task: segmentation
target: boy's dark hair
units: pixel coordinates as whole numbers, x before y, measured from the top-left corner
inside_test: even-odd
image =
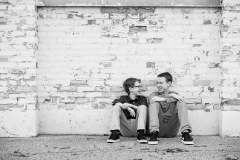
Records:
[[[129,96],[130,92],[129,87],[134,87],[135,82],[139,81],[137,82],[141,83],[141,80],[136,78],[129,78],[125,80],[123,84],[123,87]]]
[[[172,83],[173,78],[171,74],[168,72],[164,72],[160,74],[156,77],[165,77],[167,83],[170,82]]]

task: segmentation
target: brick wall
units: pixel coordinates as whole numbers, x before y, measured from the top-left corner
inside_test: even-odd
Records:
[[[215,118],[213,125],[219,126],[219,135],[239,135],[239,127],[234,122],[239,121],[239,112],[231,112],[239,110],[240,80],[239,65],[240,45],[239,36],[240,2],[236,0],[222,0],[222,10],[215,8],[161,8],[101,7],[41,7],[36,10],[36,5],[41,6],[43,2],[36,0],[0,0],[0,136],[9,136],[13,137],[26,136],[35,136],[39,133],[55,133],[57,129],[49,132],[49,128],[54,128],[50,117],[44,117],[48,110],[52,110],[52,118],[57,113],[77,113],[62,118],[61,125],[69,121],[80,113],[84,114],[92,112],[75,112],[75,110],[91,109],[109,109],[113,99],[125,93],[122,87],[122,81],[131,76],[143,79],[143,94],[147,96],[156,89],[154,81],[158,73],[165,71],[172,73],[174,77],[174,83],[172,89],[185,96],[190,110],[203,110],[207,111],[221,109],[220,116]],[[103,122],[97,117],[92,123],[104,127],[107,122]],[[46,125],[47,132],[38,131],[38,124]],[[87,117],[83,118],[77,125],[82,125],[84,131],[88,128],[84,124]],[[190,113],[203,114],[212,118],[213,114],[199,111]],[[68,133],[73,133],[72,128],[67,128]],[[38,112],[36,106],[41,110],[46,112]],[[203,123],[208,127],[208,121]],[[82,134],[82,130],[75,132]],[[45,118],[47,123],[42,123]],[[43,113],[40,117],[37,113]],[[96,112],[92,115],[101,114]]]
[[[36,51],[37,47],[36,28],[36,21],[35,0],[0,0],[0,111],[4,111],[8,110],[13,111],[18,111],[35,110],[36,105]]]
[[[240,1],[234,0],[223,0],[222,9],[222,30],[221,34],[222,46],[222,54],[221,58],[222,62],[222,77],[221,82],[222,88],[221,95],[223,103],[223,110],[240,110],[239,106],[240,104],[240,69],[239,71],[240,65],[240,10]]]
[[[111,107],[111,103],[113,99],[125,93],[122,87],[122,82],[129,77],[136,77],[143,80],[143,94],[147,96],[156,89],[154,82],[157,75],[162,72],[167,71],[173,74],[174,78],[174,83],[172,89],[185,96],[190,109],[197,110],[201,110],[218,109],[221,101],[220,96],[221,61],[220,40],[220,36],[221,14],[220,9],[208,8],[133,8],[117,7],[119,8],[99,7],[43,7],[38,9],[38,31],[39,43],[38,45],[39,53],[37,57],[38,65],[37,91],[39,108],[52,110],[55,109],[77,110],[86,109],[106,109]]]

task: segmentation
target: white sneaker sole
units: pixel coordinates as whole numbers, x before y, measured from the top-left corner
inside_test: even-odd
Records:
[[[120,139],[116,140],[107,140],[107,143],[115,143],[120,141]]]
[[[142,143],[147,143],[147,140],[137,140],[137,142]]]
[[[194,142],[192,141],[186,141],[188,142],[181,140],[183,144],[188,145],[194,145]]]
[[[151,145],[157,145],[158,143],[158,141],[150,142],[148,140],[148,144]]]

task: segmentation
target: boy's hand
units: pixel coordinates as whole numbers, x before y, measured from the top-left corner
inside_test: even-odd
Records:
[[[135,112],[132,108],[128,107],[127,109],[129,112],[131,116],[135,117]]]
[[[158,102],[165,101],[165,98],[156,96],[152,97],[152,99],[150,101],[150,103]]]
[[[185,102],[183,97],[177,94],[173,93],[168,95],[176,99],[181,102]]]
[[[131,107],[131,104],[127,103],[125,103],[122,105],[122,109],[128,109],[126,108]]]

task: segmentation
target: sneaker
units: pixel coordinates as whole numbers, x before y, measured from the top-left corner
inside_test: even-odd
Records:
[[[137,140],[137,142],[142,143],[147,143],[147,141],[144,135],[144,131],[138,131]]]
[[[151,136],[148,142],[149,145],[157,145],[158,144],[157,135],[158,137],[158,132],[156,131],[152,133],[151,132]]]
[[[119,135],[119,131],[114,130],[114,132],[113,130],[108,140],[107,139],[107,143],[113,143],[121,141],[120,140]]]
[[[194,144],[193,139],[189,133],[190,132],[184,132],[183,131],[181,140],[183,144],[188,145],[193,145]]]

